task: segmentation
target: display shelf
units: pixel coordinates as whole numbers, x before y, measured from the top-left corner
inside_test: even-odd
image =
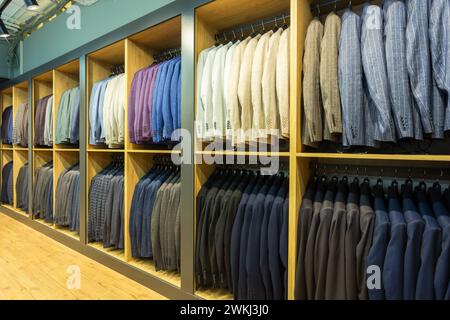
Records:
[[[80,239],[79,235],[77,232],[69,230],[69,229],[65,227],[61,227],[56,225],[54,225],[54,229],[59,232],[69,237],[79,241]]]
[[[57,189],[59,179],[62,174],[80,161],[80,156],[79,151],[69,151],[66,149],[61,150],[55,150],[53,157],[53,164],[54,162],[53,171],[53,211],[56,215],[56,199],[58,190]],[[68,227],[59,226],[55,225],[56,230],[74,238],[79,240],[79,235],[75,232],[70,231]]]
[[[54,228],[54,224],[52,223],[45,222],[45,220],[40,218],[38,219],[32,219],[35,221],[49,228],[55,229]]]
[[[380,160],[403,161],[409,161],[442,162],[446,162],[450,161],[450,155],[433,155],[421,154],[423,155],[415,154],[363,154],[341,153],[298,153],[296,157],[303,158],[332,159],[343,159]]]
[[[255,151],[257,152],[245,151],[224,151],[219,150],[215,151],[196,151],[195,154],[198,155],[214,155],[235,156],[243,156],[247,157],[254,156],[275,157],[289,157],[291,153],[287,152],[261,152]]]
[[[136,259],[132,258],[127,262],[132,266],[137,268],[156,277],[173,285],[180,288],[181,286],[181,278],[179,273],[166,271],[156,271],[155,266],[152,260],[145,259]]]
[[[87,85],[86,90],[87,97],[86,104],[87,111],[86,119],[87,123],[86,128],[86,136],[88,148],[89,149],[109,150],[106,145],[93,145],[89,144],[89,112],[91,93],[94,84],[111,76],[113,67],[121,65],[125,65],[125,57],[126,53],[125,46],[126,40],[122,40],[89,54],[87,58],[87,69],[86,74],[87,78],[86,81]],[[119,148],[123,150],[125,148]]]
[[[91,247],[97,249],[97,250],[102,252],[113,257],[122,261],[125,261],[125,255],[123,250],[121,250],[110,248],[104,248],[102,244],[100,243],[94,242],[87,244]]]
[[[195,295],[203,299],[208,300],[234,300],[234,299],[233,295],[229,292],[224,290],[214,290],[210,289],[208,290],[204,289],[200,289],[195,292]]]
[[[140,70],[149,66],[154,62],[154,55],[160,52],[181,47],[181,16],[177,16],[134,35],[128,38],[126,42],[126,59],[127,93],[129,93],[131,89],[132,82],[135,74]],[[165,149],[165,146],[136,144],[129,142],[128,130],[126,130],[125,144],[127,150],[154,149]],[[128,117],[126,112],[125,122],[128,126]],[[128,100],[127,102],[125,110],[128,110]],[[127,100],[130,95],[127,94]]]
[[[60,148],[56,147],[55,146],[54,151],[61,152],[80,152],[80,149],[78,148]]]
[[[0,97],[1,111],[2,115],[3,113],[8,107],[12,107],[13,105],[13,88],[8,88],[0,92]],[[12,148],[12,144],[6,144],[1,141],[0,140],[0,145],[2,149],[5,149]],[[13,109],[12,112],[14,112]],[[1,122],[2,118],[0,121]]]
[[[128,153],[133,154],[168,154],[166,155],[175,154],[181,154],[181,151],[179,150],[170,150],[152,149],[135,149],[131,150],[127,150]]]
[[[32,149],[34,153],[35,152],[53,152],[53,148],[52,147],[49,147],[45,148],[34,148]]]
[[[35,132],[35,123],[36,105],[39,100],[47,96],[54,94],[53,90],[54,82],[53,71],[51,70],[38,76],[33,79],[33,89],[32,106],[31,110],[32,114],[32,123],[31,127],[32,133],[32,141],[34,147],[34,141],[36,133]],[[46,149],[41,146],[36,146],[36,150]]]
[[[66,90],[74,88],[79,86],[79,60],[75,60],[53,70],[53,80],[54,78],[53,87],[54,100],[53,109],[53,137],[56,137],[57,116],[59,109],[60,102],[63,94]],[[54,143],[54,148],[63,149],[65,148],[70,149],[76,148],[76,146],[68,144],[58,144]]]
[[[105,149],[107,148],[100,149],[92,148],[93,146],[91,145],[87,152],[92,153],[102,153],[106,154],[111,153],[123,153],[125,152],[124,149]]]

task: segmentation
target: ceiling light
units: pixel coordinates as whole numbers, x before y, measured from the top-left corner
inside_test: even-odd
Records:
[[[10,36],[9,32],[4,23],[3,20],[0,19],[0,38],[8,38]]]
[[[24,0],[24,1],[26,5],[28,10],[30,10],[35,11],[39,9],[39,5],[36,0]]]

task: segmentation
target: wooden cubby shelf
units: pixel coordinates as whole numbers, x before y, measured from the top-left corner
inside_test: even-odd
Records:
[[[346,159],[353,160],[351,159],[370,160],[380,160],[403,161],[408,161],[443,162],[450,162],[450,155],[430,155],[408,154],[362,154],[340,153],[298,153],[296,157],[303,158],[332,159]]]

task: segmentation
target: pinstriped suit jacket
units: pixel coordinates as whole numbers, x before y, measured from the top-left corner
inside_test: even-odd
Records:
[[[433,69],[433,75],[438,87],[448,93],[450,92],[450,2],[447,0],[433,0],[430,6],[429,28],[430,30],[430,46]],[[446,105],[445,112],[445,130],[450,130],[450,98],[449,98]],[[433,98],[437,99],[436,104],[438,108],[440,100],[438,94],[437,88],[434,88]]]
[[[339,44],[338,73],[340,94],[342,106],[343,140],[343,146],[364,145],[365,137],[365,117],[363,105],[364,101],[363,86],[363,75],[360,45],[360,17],[352,11],[348,10],[342,15],[342,27]]]
[[[409,80],[406,63],[406,42],[405,38],[406,18],[406,8],[404,2],[399,0],[386,0],[383,7],[384,11],[385,24],[384,28],[385,34],[385,48],[387,67],[388,78],[390,90],[393,114],[396,127],[399,138],[412,138],[414,135],[414,127]]]
[[[324,113],[324,139],[329,140],[337,140],[338,136],[332,134],[342,133],[341,107],[340,98],[338,78],[338,54],[339,40],[341,29],[341,18],[333,12],[331,12],[326,19],[325,23],[324,34],[322,41],[321,48],[320,75],[320,81]]]
[[[307,31],[305,42],[305,47],[303,67],[304,73],[303,88],[304,110],[304,126],[303,143],[306,145],[311,145],[316,142],[321,142],[323,138],[322,109],[320,95],[320,82],[319,78],[320,64],[320,50],[323,33],[323,25],[317,18],[311,21]]]
[[[383,39],[383,18],[381,8],[375,5],[365,5],[362,16],[361,48],[363,65],[365,77],[367,81],[368,88],[373,104],[368,105],[374,107],[372,112],[375,116],[375,139],[379,141],[394,142],[396,138],[395,128],[392,115],[386,67],[386,62]]]

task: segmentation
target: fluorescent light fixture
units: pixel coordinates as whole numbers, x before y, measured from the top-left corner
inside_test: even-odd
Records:
[[[24,1],[26,5],[28,10],[30,10],[35,11],[39,9],[39,5],[36,0],[24,0]]]
[[[0,38],[8,38],[10,36],[9,32],[4,23],[3,20],[0,19]]]

